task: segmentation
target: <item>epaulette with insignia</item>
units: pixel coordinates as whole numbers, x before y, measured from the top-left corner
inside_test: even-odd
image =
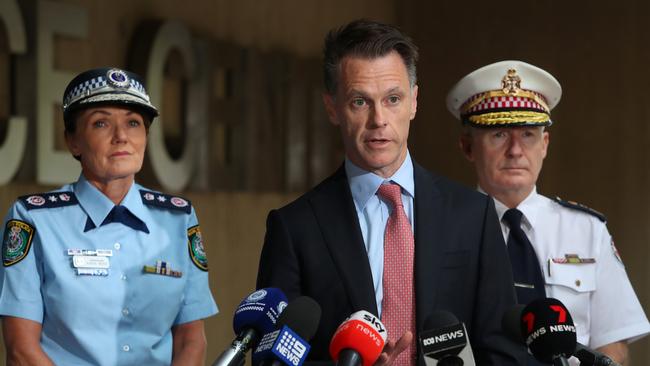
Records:
[[[581,211],[592,215],[598,218],[600,221],[605,222],[607,221],[606,216],[602,213],[577,202],[573,201],[566,201],[556,196],[554,199],[554,201],[563,206]]]
[[[43,208],[53,208],[69,206],[78,204],[78,200],[73,192],[48,192],[50,193],[33,194],[19,197],[18,199],[25,205],[28,210]]]
[[[145,205],[153,206],[168,209],[179,210],[189,214],[191,213],[191,202],[183,198],[176,196],[168,195],[157,192],[145,190],[140,190],[140,193],[142,201]]]

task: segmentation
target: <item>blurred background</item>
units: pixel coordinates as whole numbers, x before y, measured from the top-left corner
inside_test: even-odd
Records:
[[[231,321],[234,308],[254,288],[267,211],[285,204],[331,173],[343,160],[337,131],[328,123],[321,101],[322,85],[320,59],[323,36],[329,30],[359,17],[397,24],[420,45],[418,114],[411,127],[410,150],[415,160],[426,167],[474,187],[473,171],[458,150],[459,123],[446,111],[444,99],[448,90],[464,75],[485,64],[508,59],[521,59],[548,70],[563,86],[563,99],[553,112],[550,149],[538,187],[540,193],[581,202],[608,215],[608,224],[638,295],[646,310],[650,301],[649,261],[650,224],[649,171],[650,77],[650,3],[639,0],[581,2],[544,0],[519,1],[331,0],[191,0],[120,0],[108,1],[0,0],[0,185],[0,210],[5,212],[18,195],[46,191],[76,179],[81,169],[65,149],[60,101],[66,84],[77,73],[93,67],[114,66],[130,69],[145,77],[150,95],[163,116],[152,125],[145,166],[136,180],[150,188],[181,194],[191,199],[198,213],[209,260],[212,291],[220,308],[220,314],[206,321],[209,362],[233,340]],[[632,344],[630,365],[650,365],[650,337]]]

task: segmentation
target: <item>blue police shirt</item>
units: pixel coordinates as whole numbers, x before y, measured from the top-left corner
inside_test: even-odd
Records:
[[[405,212],[410,221],[411,226],[414,231],[414,203],[415,189],[413,171],[413,164],[408,150],[406,158],[397,171],[390,177],[385,179],[380,176],[362,169],[353,164],[349,159],[345,159],[345,168],[359,221],[361,231],[368,255],[373,281],[378,312],[381,317],[383,294],[384,238],[386,223],[393,208],[381,198],[376,193],[380,185],[386,182],[394,182],[402,187],[402,200]]]
[[[77,182],[46,194],[26,196],[14,203],[5,219],[3,242],[3,264],[0,268],[0,314],[33,320],[42,324],[41,346],[56,365],[170,365],[172,352],[171,327],[217,314],[218,310],[209,289],[207,265],[197,218],[189,202],[181,198],[149,191],[134,183],[121,203],[137,221],[141,220],[146,228],[136,230],[119,222],[102,224],[113,208],[114,203],[88,182],[82,175]]]

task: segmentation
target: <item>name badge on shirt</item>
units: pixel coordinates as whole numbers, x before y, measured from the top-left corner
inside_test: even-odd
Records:
[[[110,266],[109,258],[104,256],[96,256],[78,255],[74,255],[73,258],[73,266],[76,268],[81,268],[104,269],[108,269]]]
[[[82,255],[83,256],[98,256],[109,257],[113,255],[113,253],[111,249],[99,249],[95,250],[79,249],[67,249],[67,255],[72,256]]]
[[[82,276],[108,276],[108,269],[94,268],[77,268],[76,271],[77,271],[77,275]]]

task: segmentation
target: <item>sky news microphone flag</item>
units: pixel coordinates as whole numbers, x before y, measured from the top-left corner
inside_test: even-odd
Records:
[[[372,366],[378,359],[384,347],[387,337],[387,332],[385,327],[380,320],[368,311],[362,310],[354,313],[339,326],[332,338],[329,349],[330,355],[337,365],[346,366],[360,365],[367,366]]]

